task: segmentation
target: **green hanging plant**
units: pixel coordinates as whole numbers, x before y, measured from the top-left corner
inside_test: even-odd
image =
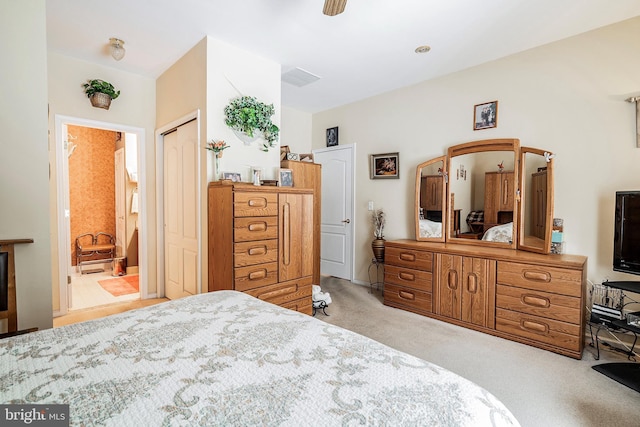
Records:
[[[232,100],[224,109],[225,115],[225,123],[232,129],[244,133],[250,137],[254,137],[255,131],[260,131],[266,141],[263,145],[261,149],[266,152],[271,148],[274,147],[279,135],[279,128],[271,122],[271,117],[276,113],[273,104],[265,104],[259,101],[254,97],[246,96],[242,96]]]

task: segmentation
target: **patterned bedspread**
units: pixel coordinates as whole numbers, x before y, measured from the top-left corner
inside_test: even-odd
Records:
[[[174,425],[249,426],[417,425],[440,426],[507,426],[519,425],[510,412],[490,393],[458,375],[352,332],[234,291],[220,291],[185,298],[100,319],[0,340],[0,399],[1,403],[70,404],[71,425],[148,426]]]

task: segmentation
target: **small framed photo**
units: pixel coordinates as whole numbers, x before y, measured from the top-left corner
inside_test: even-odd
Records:
[[[293,187],[293,176],[292,171],[291,169],[287,169],[281,168],[280,171],[280,186],[285,187]]]
[[[370,179],[395,179],[399,178],[399,152],[394,153],[374,154],[370,156]]]
[[[326,131],[326,145],[327,147],[336,146],[338,145],[338,127],[331,127],[333,128],[328,128]]]
[[[242,182],[242,180],[241,173],[237,172],[222,172],[223,178],[225,180],[230,180],[233,182]]]
[[[497,127],[498,101],[494,101],[488,102],[482,104],[478,104],[474,106],[474,113],[473,130],[479,130],[484,129],[493,128]]]

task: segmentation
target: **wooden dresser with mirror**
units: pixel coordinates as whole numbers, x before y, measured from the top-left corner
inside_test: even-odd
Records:
[[[587,258],[579,255],[550,254],[553,211],[553,156],[543,150],[519,146],[519,139],[494,139],[471,142],[450,147],[447,155],[424,162],[417,166],[414,210],[416,221],[416,239],[385,242],[385,304],[486,333],[580,359],[584,344],[585,293]]]

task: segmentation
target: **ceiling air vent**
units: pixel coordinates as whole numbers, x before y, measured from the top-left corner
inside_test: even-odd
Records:
[[[298,87],[302,87],[314,82],[320,79],[320,77],[300,68],[294,68],[289,71],[282,74],[281,79],[282,81],[293,85]]]

